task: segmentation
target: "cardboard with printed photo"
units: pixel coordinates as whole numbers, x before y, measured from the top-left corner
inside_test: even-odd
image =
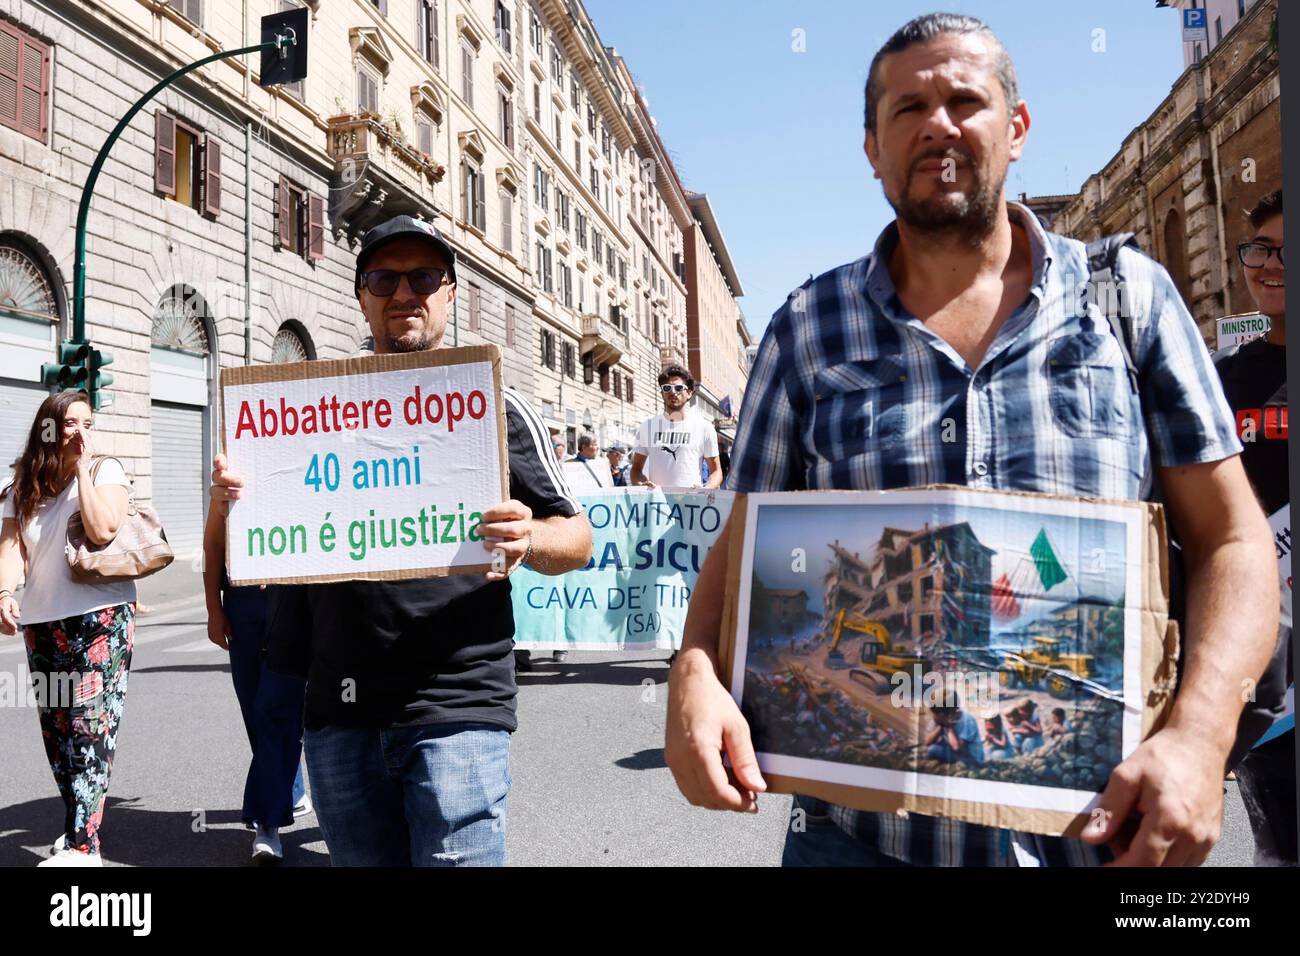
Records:
[[[734,505],[723,649],[725,680],[748,721],[764,777],[776,792],[803,793],[866,810],[906,810],[1030,832],[1078,835],[1113,770],[1162,720],[1171,701],[1178,636],[1167,610],[1167,538],[1159,505],[938,487],[880,492],[800,492],[744,495]]]
[[[227,518],[226,568],[232,584],[315,583],[343,580],[391,580],[488,571],[492,560],[476,530],[483,511],[509,498],[508,450],[500,351],[493,345],[336,360],[238,367],[221,371],[222,446],[232,471],[248,481],[249,495],[231,504]]]

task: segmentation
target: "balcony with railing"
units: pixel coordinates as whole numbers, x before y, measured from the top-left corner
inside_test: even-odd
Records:
[[[687,361],[685,353],[679,346],[661,343],[660,342],[659,347],[660,365],[665,366],[671,364],[675,364],[686,367]]]
[[[592,313],[582,314],[580,321],[581,340],[580,349],[584,356],[590,354],[593,362],[598,365],[602,364],[615,365],[629,349],[627,333],[610,317]]]
[[[331,117],[327,122],[327,150],[334,163],[330,214],[333,221],[341,224],[351,235],[358,235],[371,226],[394,215],[410,214],[432,219],[438,212],[434,202],[434,185],[445,176],[445,168],[408,141],[400,127],[381,120],[375,113],[352,113]]]

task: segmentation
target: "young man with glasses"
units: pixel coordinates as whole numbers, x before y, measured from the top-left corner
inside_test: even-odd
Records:
[[[689,372],[679,365],[671,364],[663,369],[658,379],[664,407],[663,413],[645,420],[640,427],[633,451],[630,484],[635,486],[714,489],[721,485],[723,475],[718,460],[718,439],[713,425],[688,406],[693,396],[694,381]],[[707,464],[708,478],[703,482],[700,466],[701,459]]]
[[[591,526],[569,491],[542,420],[519,393],[508,387],[502,391],[506,410],[511,498],[485,511],[479,530],[486,550],[503,554],[503,570],[401,581],[351,581],[279,588],[269,627],[267,667],[307,677],[304,750],[317,815],[333,865],[394,866],[500,865],[504,862],[510,735],[517,727],[512,652],[514,625],[509,575],[522,564],[550,576],[581,568],[591,557]],[[367,232],[358,255],[355,286],[358,303],[373,336],[376,355],[440,349],[457,287],[454,252],[431,223],[400,215]],[[213,497],[221,501],[259,493],[227,468],[224,455],[215,460]],[[494,460],[469,464],[495,468]]]
[[[1248,289],[1258,310],[1270,319],[1270,331],[1262,338],[1221,350],[1214,356],[1226,396],[1236,418],[1238,435],[1243,445],[1242,462],[1266,513],[1274,517],[1274,528],[1289,527],[1289,486],[1285,292],[1283,252],[1283,198],[1281,189],[1265,195],[1248,213],[1253,235],[1237,249]],[[1274,656],[1243,716],[1238,734],[1239,749],[1267,738],[1248,752],[1235,769],[1240,789],[1254,833],[1258,865],[1297,865],[1296,767],[1293,716],[1290,729],[1279,732],[1284,722],[1274,723],[1284,708],[1284,694],[1293,677],[1289,589],[1284,586],[1282,624]]]

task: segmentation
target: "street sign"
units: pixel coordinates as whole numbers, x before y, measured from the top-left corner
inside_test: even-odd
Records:
[[[1216,322],[1216,348],[1220,349],[1243,344],[1264,335],[1270,330],[1271,322],[1267,316],[1257,313],[1231,315],[1219,318]]]
[[[261,21],[261,39],[264,44],[275,41],[282,37],[290,37],[290,41],[275,48],[262,49],[258,85],[266,87],[302,81],[307,75],[308,55],[308,10],[304,7],[282,13],[265,16]]]
[[[1183,34],[1182,38],[1184,42],[1199,42],[1208,44],[1208,11],[1204,8],[1183,9]]]

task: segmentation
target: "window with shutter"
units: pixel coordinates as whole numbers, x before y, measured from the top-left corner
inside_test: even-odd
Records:
[[[203,211],[206,216],[217,217],[221,211],[222,176],[220,144],[213,135],[207,134],[203,139],[202,163]]]
[[[357,107],[359,112],[366,113],[378,113],[379,109],[378,94],[378,80],[367,69],[359,68],[357,72]]]
[[[625,376],[626,401],[630,403],[634,403],[633,379],[630,373]]]
[[[197,25],[202,26],[203,20],[203,11],[202,0],[170,0],[170,6],[187,19]]]
[[[481,326],[481,291],[477,285],[471,283],[469,286],[469,331],[479,333]]]
[[[462,43],[461,50],[462,84],[461,89],[462,97],[468,107],[473,108],[473,65],[474,59],[472,50],[467,43]]]
[[[507,148],[513,149],[514,145],[513,110],[513,105],[510,95],[503,90],[498,90],[498,98],[500,125],[500,134],[502,141]]]
[[[513,204],[511,195],[507,192],[501,192],[502,248],[508,253],[513,253],[513,233],[512,218]]]
[[[169,196],[176,196],[176,163],[175,122],[174,117],[162,110],[158,110],[155,115],[155,190]]]
[[[7,22],[0,20],[0,123],[15,129],[19,128],[21,87],[19,67],[20,52],[23,42],[23,36]]]
[[[461,168],[461,193],[462,197],[461,212],[461,219],[467,223],[470,218],[474,186],[472,181],[473,171],[467,162],[462,161]]]
[[[496,30],[498,42],[506,53],[511,53],[511,13],[502,0],[497,0],[495,10]]]
[[[312,194],[308,194],[308,224],[306,248],[307,258],[311,261],[319,261],[325,258],[325,210],[323,197]]]
[[[432,155],[433,149],[434,127],[432,123],[422,119],[416,119],[417,147],[422,153]]]
[[[534,51],[539,56],[543,54],[544,31],[543,25],[539,15],[536,10],[530,11],[530,36]]]
[[[586,353],[582,358],[584,384],[591,385],[594,380],[594,362],[591,353]]]
[[[277,190],[276,219],[276,230],[277,248],[289,248],[292,241],[292,232],[289,183],[285,177],[280,175]]]
[[[476,177],[475,206],[473,224],[481,231],[486,231],[485,192],[486,176],[479,170]]]
[[[43,143],[47,142],[49,122],[50,48],[6,21],[0,21],[0,123]]]

